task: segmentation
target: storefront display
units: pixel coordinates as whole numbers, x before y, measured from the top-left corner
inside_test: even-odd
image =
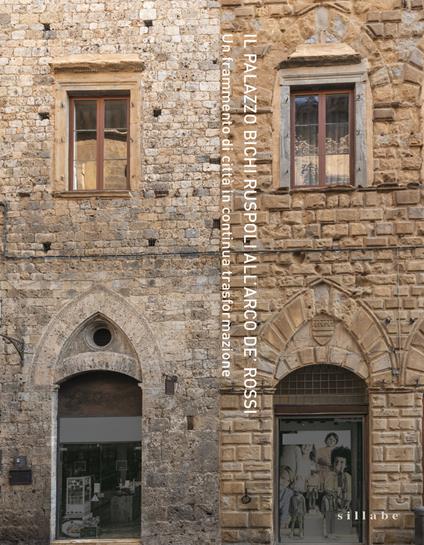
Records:
[[[96,372],[78,375],[63,384],[59,391],[57,509],[57,539],[86,538],[138,538],[141,532],[141,433],[142,429],[140,388],[135,380],[120,374],[105,372]]]
[[[112,443],[110,444],[61,444],[61,480],[65,485],[62,490],[60,513],[60,538],[103,537],[137,537],[140,533],[140,443]],[[86,460],[86,471],[89,475],[75,476],[75,468],[82,467],[81,463],[75,462],[83,456]]]
[[[290,418],[280,417],[279,423],[279,530],[281,543],[322,543],[333,542],[350,544],[361,543],[363,532],[363,523],[351,514],[355,512],[363,512],[363,463],[362,440],[362,417],[320,417]]]

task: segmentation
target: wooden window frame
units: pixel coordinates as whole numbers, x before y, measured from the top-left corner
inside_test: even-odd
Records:
[[[372,137],[373,139],[373,99],[368,76],[369,68],[367,62],[363,60],[341,65],[333,65],[328,58],[329,63],[321,65],[317,64],[304,66],[282,66],[277,75],[278,90],[275,94],[273,120],[273,148],[276,160],[272,162],[272,175],[275,182],[275,189],[282,189],[290,191],[325,191],[340,190],[341,186],[328,185],[323,187],[317,186],[297,186],[293,188],[291,184],[291,130],[290,97],[294,91],[324,89],[341,89],[352,88],[354,95],[354,118],[355,122],[354,135],[354,186],[345,183],[343,190],[350,190],[367,187],[372,184],[374,178]]]
[[[130,97],[126,94],[120,94],[82,95],[74,94],[69,97],[69,123],[68,146],[69,167],[68,176],[69,183],[68,190],[77,192],[84,191],[90,192],[97,191],[116,191],[116,189],[105,189],[104,184],[104,132],[105,100],[125,100],[127,111],[127,155],[126,178],[126,186],[121,190],[128,190],[130,187],[130,145],[131,138],[130,133]],[[82,189],[78,187],[74,187],[74,150],[75,146],[74,135],[75,101],[82,101],[87,100],[96,101],[96,189]]]
[[[336,187],[341,186],[349,187],[355,185],[355,120],[354,97],[354,90],[350,88],[342,88],[324,89],[308,88],[300,91],[292,90],[290,94],[290,116],[291,120],[290,127],[290,183],[291,189],[310,188]],[[325,129],[326,121],[326,96],[333,94],[347,94],[349,98],[348,112],[349,116],[349,183],[333,184],[325,183],[326,173],[326,162],[325,143],[326,133]],[[304,184],[295,185],[295,98],[299,96],[308,96],[315,95],[319,96],[318,116],[318,184]]]
[[[51,171],[51,182],[52,194],[55,198],[74,199],[85,199],[92,195],[98,198],[110,199],[121,198],[131,198],[133,192],[140,191],[144,178],[143,165],[142,136],[144,131],[142,119],[143,105],[143,78],[144,64],[137,55],[97,55],[73,55],[53,59],[50,64],[53,73],[54,113],[52,118],[53,132]],[[69,119],[70,97],[89,96],[127,96],[129,100],[130,115],[128,121],[130,154],[129,161],[129,188],[121,190],[70,190],[69,173]]]

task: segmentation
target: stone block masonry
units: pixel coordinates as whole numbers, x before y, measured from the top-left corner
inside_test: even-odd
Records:
[[[222,543],[243,544],[247,543],[274,544],[278,538],[278,415],[274,400],[275,391],[280,381],[306,366],[331,364],[352,371],[366,382],[369,396],[365,450],[366,477],[364,481],[367,513],[382,511],[399,515],[397,520],[371,520],[364,532],[365,544],[411,543],[413,539],[413,508],[423,502],[422,440],[423,386],[423,329],[424,319],[422,295],[424,245],[422,217],[423,199],[422,50],[422,6],[396,0],[361,2],[306,2],[301,0],[223,1],[223,32],[232,33],[234,64],[232,87],[234,161],[240,168],[235,174],[233,213],[234,298],[233,333],[235,352],[232,379],[221,383],[221,503]],[[364,152],[354,164],[368,165],[360,187],[295,187],[281,182],[292,167],[282,160],[290,139],[284,104],[291,80],[296,91],[318,88],[331,73],[333,88],[346,83],[355,63],[362,63],[364,92],[355,86],[355,102],[363,101],[364,115],[354,129],[366,133]],[[242,113],[243,35],[253,29],[257,33],[258,155],[261,159],[257,178],[259,197],[258,213],[265,220],[258,225],[258,374],[260,411],[254,418],[243,416],[243,359],[240,338],[243,323],[242,264],[242,202],[243,128]],[[334,331],[326,342],[318,343],[313,331],[313,320],[322,313],[334,321]],[[245,505],[240,501],[246,489],[251,501]],[[314,61],[307,53],[319,44]]]

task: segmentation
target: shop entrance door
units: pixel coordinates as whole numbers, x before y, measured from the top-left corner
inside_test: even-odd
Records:
[[[309,417],[279,418],[279,468],[278,483],[280,543],[315,544],[321,543],[354,544],[363,543],[364,523],[362,514],[364,506],[363,416]]]
[[[59,461],[61,485],[61,513],[60,538],[75,537],[79,538],[100,537],[105,539],[109,538],[136,537],[140,535],[140,453],[141,449],[139,441],[127,443],[105,443],[61,444]]]
[[[366,495],[367,469],[365,464],[367,428],[368,396],[366,383],[351,371],[334,365],[317,364],[304,367],[291,373],[278,384],[274,397],[274,411],[277,425],[276,434],[276,444],[275,521],[276,532],[280,544],[318,545],[328,543],[339,545],[353,545],[366,543],[367,529],[367,501]]]
[[[142,420],[141,391],[136,380],[124,375],[105,371],[96,371],[75,376],[62,384],[59,391],[58,416],[57,518],[57,539],[86,539],[139,538],[141,531],[141,439]]]

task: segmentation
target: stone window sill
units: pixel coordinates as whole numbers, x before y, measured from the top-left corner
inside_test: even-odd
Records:
[[[93,191],[85,190],[83,191],[68,191],[54,192],[53,196],[57,198],[74,199],[80,199],[96,197],[97,198],[110,198],[108,199],[117,198],[131,198],[131,193],[129,190],[125,190]]]
[[[297,192],[317,192],[348,191],[353,191],[358,188],[354,186],[349,184],[341,184],[339,185],[325,186],[305,187],[299,186],[290,188],[290,193]]]

